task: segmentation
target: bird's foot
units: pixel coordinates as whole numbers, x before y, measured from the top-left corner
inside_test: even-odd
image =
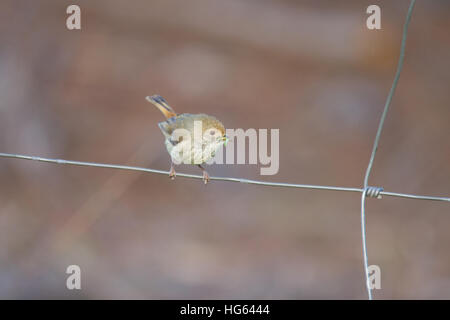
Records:
[[[205,185],[209,182],[210,178],[209,175],[206,170],[203,170],[203,180]]]
[[[173,164],[170,169],[169,176],[170,179],[173,180],[175,179],[176,175],[176,174]]]

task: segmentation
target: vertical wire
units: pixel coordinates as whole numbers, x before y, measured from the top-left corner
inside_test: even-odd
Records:
[[[368,188],[368,182],[377,150],[384,123],[394,94],[396,89],[403,65],[405,53],[406,40],[408,31],[408,28],[412,13],[415,4],[415,0],[411,0],[403,30],[399,59],[397,69],[392,86],[388,95],[382,115],[380,120],[368,166],[365,174],[364,183],[364,190],[362,194],[361,205],[361,225],[362,241],[366,286],[369,300],[372,300],[372,294],[369,281],[368,266],[368,259],[366,238],[365,215],[365,200]]]
[[[365,217],[365,200],[367,192],[368,189],[364,189],[362,193],[361,200],[361,229],[362,237],[363,249],[364,265],[365,275],[366,287],[369,300],[372,300],[372,294],[370,285],[369,281],[368,266],[368,259],[366,242],[366,238]]]
[[[400,54],[397,69],[394,80],[385,104],[384,110],[381,117],[378,129],[376,135],[369,163],[365,175],[364,183],[364,187],[368,187],[368,181],[373,164],[375,156],[377,151],[380,138],[381,134],[384,124],[389,108],[391,102],[396,89],[401,72],[403,66],[405,51],[406,40],[407,36],[408,28],[412,13],[415,2],[415,0],[411,0],[403,30],[403,34],[401,44]]]

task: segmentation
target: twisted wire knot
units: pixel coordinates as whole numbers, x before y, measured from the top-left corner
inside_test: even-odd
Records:
[[[382,187],[378,187],[368,186],[363,190],[365,190],[365,194],[367,198],[368,197],[380,199],[382,198],[381,193],[384,189]]]

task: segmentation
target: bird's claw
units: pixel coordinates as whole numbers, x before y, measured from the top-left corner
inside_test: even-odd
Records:
[[[169,173],[169,178],[172,180],[174,180],[176,176],[176,173],[174,167],[172,166]]]
[[[203,179],[205,186],[210,180],[210,178],[208,173],[204,170],[203,173]]]

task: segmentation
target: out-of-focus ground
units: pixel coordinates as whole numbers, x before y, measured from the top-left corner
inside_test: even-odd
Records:
[[[280,128],[280,170],[276,176],[260,176],[258,165],[212,165],[209,174],[271,181],[361,187],[381,112],[394,76],[408,1],[209,1],[205,0],[177,1],[75,1],[82,9],[82,31],[66,30],[66,7],[74,1],[18,1],[0,1],[0,151],[75,160],[135,165],[167,170],[170,164],[157,123],[163,116],[143,98],[158,92],[179,112],[206,113],[217,116],[229,128]],[[214,181],[205,187],[200,181],[182,178],[171,181],[166,176],[97,168],[63,166],[0,158],[0,298],[265,298],[286,299],[319,298],[365,299],[360,227],[360,194],[276,188]],[[449,89],[450,71],[450,5],[448,1],[418,1],[411,22],[404,69],[384,128],[370,183],[389,191],[442,196],[450,195],[450,93]],[[374,293],[376,298],[450,298],[450,205],[445,203],[384,197],[367,201],[367,232],[369,263],[381,266],[383,288]],[[366,9],[371,3],[382,6],[382,31],[370,31],[365,27]],[[67,291],[65,270],[72,263],[82,267],[81,291]],[[181,165],[179,172],[200,173],[198,169]]]

